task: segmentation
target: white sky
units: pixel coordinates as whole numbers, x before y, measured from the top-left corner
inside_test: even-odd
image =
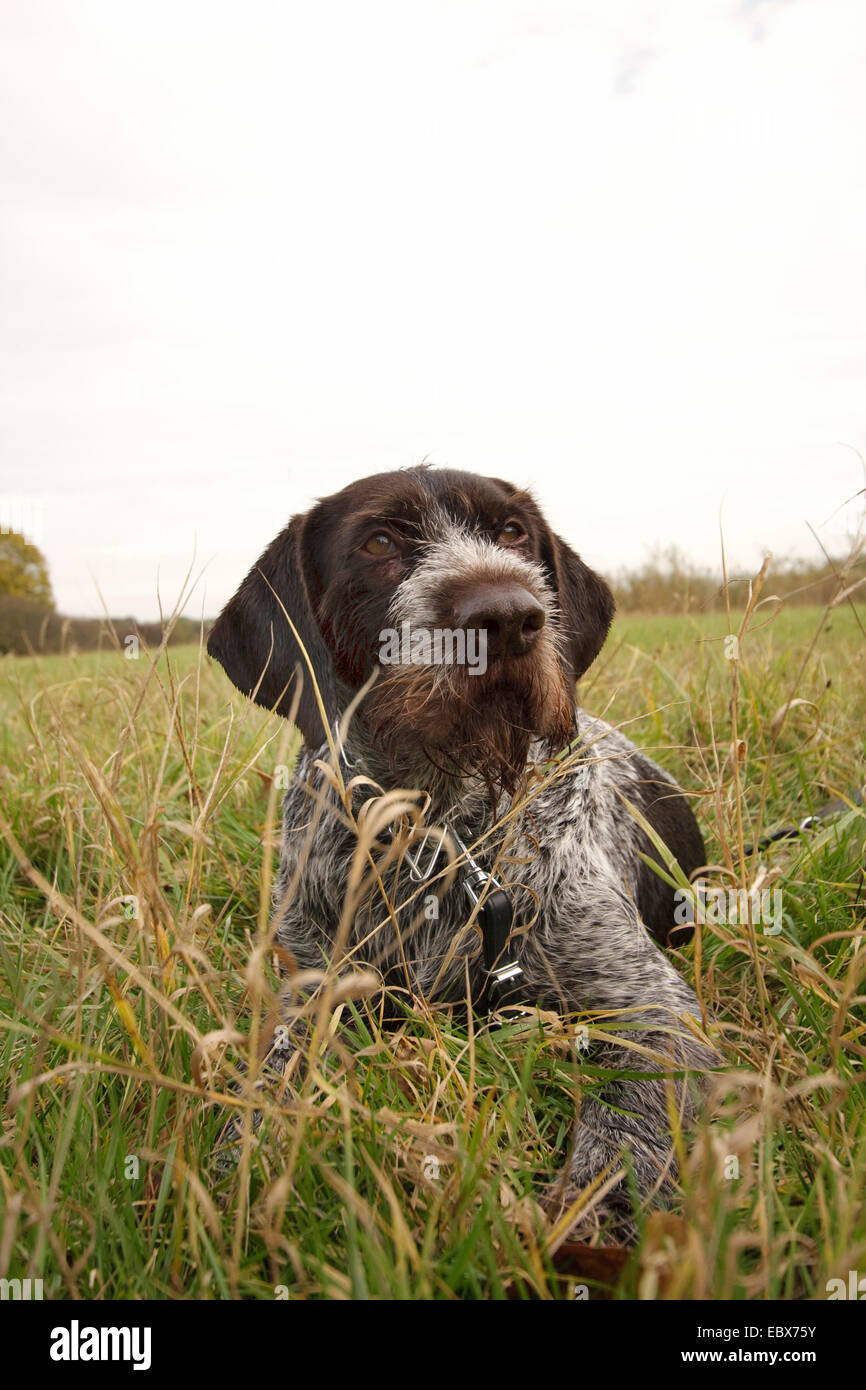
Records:
[[[99,613],[98,583],[113,614],[154,617],[157,586],[172,601],[195,551],[207,574],[187,612],[215,612],[287,517],[354,478],[424,459],[531,484],[554,526],[592,563],[608,573],[669,544],[716,566],[720,506],[730,559],[756,565],[763,551],[817,553],[805,521],[820,525],[862,487],[866,434],[866,7],[862,0],[295,0],[104,0],[2,0],[0,29],[0,520],[30,512],[64,611]],[[837,548],[858,518],[854,502],[820,533]]]

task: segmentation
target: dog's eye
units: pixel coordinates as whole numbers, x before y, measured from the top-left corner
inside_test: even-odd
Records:
[[[379,532],[372,535],[367,539],[362,548],[369,554],[376,557],[387,555],[395,552],[397,548],[395,542],[389,534],[384,532]]]
[[[520,544],[527,539],[527,534],[519,522],[513,520],[505,523],[497,537],[497,542],[506,545],[516,545]]]

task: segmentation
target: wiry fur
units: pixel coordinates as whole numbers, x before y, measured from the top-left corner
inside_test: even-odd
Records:
[[[418,564],[396,590],[388,612],[388,624],[397,631],[405,621],[412,629],[445,627],[454,597],[469,584],[520,582],[540,603],[548,618],[529,664],[520,657],[500,661],[495,680],[488,680],[483,701],[477,700],[478,677],[457,664],[387,666],[365,702],[365,715],[375,743],[388,750],[391,772],[403,775],[404,781],[416,777],[426,787],[432,766],[451,780],[473,775],[512,792],[525,771],[533,736],[541,732],[550,750],[567,742],[573,719],[573,703],[561,661],[562,637],[555,625],[556,598],[540,567],[481,539],[440,516],[438,522],[440,539],[425,546]],[[516,722],[510,710],[519,685],[525,707],[523,719]],[[404,737],[407,722],[414,732],[411,742]]]
[[[522,968],[525,1002],[570,1013],[602,1011],[613,1035],[597,1047],[594,1060],[618,1077],[583,1099],[560,1202],[565,1205],[607,1168],[616,1171],[626,1146],[640,1197],[669,1197],[676,1177],[669,1132],[669,1100],[688,1123],[696,1103],[691,1085],[664,1072],[712,1067],[718,1060],[683,1017],[700,1018],[698,1001],[659,946],[672,926],[672,898],[638,856],[651,846],[622,798],[639,807],[691,874],[703,861],[703,844],[685,800],[667,774],[617,731],[573,706],[573,683],[602,643],[612,609],[607,589],[547,527],[531,500],[505,483],[458,474],[411,472],[368,480],[384,516],[400,515],[401,565],[369,573],[333,540],[351,507],[343,493],[325,502],[333,548],[320,573],[304,575],[304,590],[320,593],[311,611],[297,608],[296,626],[322,635],[329,662],[321,681],[336,692],[329,715],[340,717],[371,668],[376,653],[359,650],[377,625],[448,626],[462,595],[498,593],[502,584],[519,584],[547,619],[528,653],[501,655],[484,678],[457,667],[388,667],[373,685],[348,728],[343,773],[389,787],[418,787],[427,795],[427,824],[448,825],[469,845],[477,861],[507,884],[514,908],[512,951]],[[419,889],[409,878],[400,848],[415,830],[395,819],[395,844],[372,846],[379,873],[369,872],[340,931],[359,838],[336,792],[315,763],[328,760],[328,744],[307,718],[306,743],[284,801],[281,867],[275,893],[278,941],[296,971],[371,964],[390,988],[445,1001],[481,999],[486,979],[479,935],[458,876],[448,873]],[[210,647],[242,689],[254,689],[253,655],[266,662],[264,639],[239,628],[256,606],[250,592],[252,573],[217,624]],[[497,506],[524,519],[532,549],[506,549],[478,531],[480,517],[500,517]],[[604,1201],[620,1239],[635,1234],[628,1186],[620,1180]],[[424,894],[439,895],[438,916],[423,912]],[[292,673],[276,670],[271,691]]]

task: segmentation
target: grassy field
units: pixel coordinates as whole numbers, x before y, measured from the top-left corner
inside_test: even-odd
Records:
[[[866,1269],[864,1062],[866,1055],[866,818],[856,806],[823,827],[749,856],[746,844],[865,784],[866,636],[854,610],[768,607],[752,612],[734,650],[727,617],[621,619],[581,691],[582,702],[653,752],[694,796],[717,883],[745,889],[759,881],[783,892],[784,926],[775,936],[747,924],[707,923],[678,959],[706,1007],[728,1066],[715,1078],[706,1113],[685,1143],[677,1209],[643,1217],[641,1245],[626,1257],[573,1251],[543,1218],[535,1197],[565,1159],[577,1085],[593,1085],[592,1063],[576,1066],[562,1023],[547,1017],[526,1030],[471,1031],[422,1006],[395,1031],[382,1031],[362,999],[337,1002],[290,1106],[266,1106],[262,1132],[227,1173],[212,1156],[225,1116],[251,1102],[226,1087],[254,1046],[279,980],[265,934],[279,811],[275,769],[293,759],[293,731],[241,699],[196,647],[173,649],[154,663],[117,654],[5,659],[0,668],[0,1047],[6,1094],[0,1150],[0,1277],[42,1278],[49,1298],[428,1298],[573,1297],[575,1280],[612,1298],[826,1298],[827,1279]],[[355,1032],[337,1034],[339,1018],[355,1014]]]

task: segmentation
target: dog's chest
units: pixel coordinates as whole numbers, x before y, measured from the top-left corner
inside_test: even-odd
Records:
[[[432,996],[462,990],[467,970],[476,981],[483,972],[482,932],[467,887],[467,868],[458,864],[450,875],[441,871],[447,859],[441,854],[429,876],[413,874],[407,855],[389,856],[389,847],[357,860],[358,843],[353,831],[325,805],[316,823],[314,805],[298,778],[287,793],[284,805],[283,856],[276,895],[281,915],[278,938],[300,964],[320,968],[337,938],[344,940],[355,961],[373,965],[389,978],[408,970],[413,986]],[[512,905],[514,935],[518,946],[531,933],[544,931],[564,893],[572,897],[599,869],[602,858],[601,832],[610,819],[605,784],[594,766],[571,768],[535,794],[519,811],[509,804],[497,808],[498,824],[460,825],[460,837],[471,846],[473,859],[506,889]],[[429,843],[417,856],[422,871],[432,857]]]

